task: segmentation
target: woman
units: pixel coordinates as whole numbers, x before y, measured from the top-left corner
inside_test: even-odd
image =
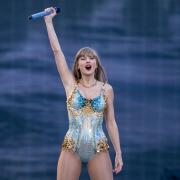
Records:
[[[87,162],[88,172],[92,180],[113,180],[113,172],[118,173],[120,172],[123,165],[118,130],[114,115],[113,101],[114,97],[112,86],[105,82],[105,74],[97,54],[93,49],[86,47],[79,50],[76,56],[73,68],[73,72],[70,71],[67,65],[65,58],[58,41],[53,25],[52,20],[56,13],[54,8],[48,8],[44,11],[53,11],[53,13],[44,17],[51,46],[54,53],[56,63],[58,71],[62,80],[63,86],[64,86],[67,98],[67,107],[69,119],[69,128],[64,138],[61,148],[61,152],[58,163],[57,172],[57,180],[77,180],[80,175],[82,162]],[[102,124],[104,116],[109,136],[111,140],[116,153],[115,162],[115,167],[113,170],[109,154],[109,146],[105,135],[102,128]]]

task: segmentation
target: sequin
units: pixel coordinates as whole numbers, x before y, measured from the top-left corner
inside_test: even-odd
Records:
[[[62,144],[62,149],[71,149],[75,152],[77,152],[83,162],[88,162],[88,161],[92,155],[98,152],[104,152],[108,151],[109,147],[106,136],[105,135],[103,131],[102,126],[104,116],[104,112],[106,107],[107,101],[107,99],[104,92],[104,85],[103,85],[100,92],[100,95],[92,99],[88,99],[84,97],[76,86],[75,87],[72,92],[70,96],[66,100],[69,119],[69,128],[65,136],[64,140]]]
[[[109,147],[109,146],[107,142],[107,140],[101,139],[100,139],[97,144],[96,147],[96,151],[99,152],[104,152],[108,151]]]
[[[62,145],[62,149],[75,150],[74,148],[76,147],[74,146],[75,144],[72,138],[68,136],[65,136],[64,141]]]

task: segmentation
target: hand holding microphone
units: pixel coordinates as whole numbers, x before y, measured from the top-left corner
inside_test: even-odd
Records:
[[[51,8],[47,8],[43,11],[38,13],[33,14],[27,18],[30,20],[34,20],[42,17],[44,17],[46,21],[47,17],[50,17],[52,19],[56,14],[60,12],[60,8],[56,7],[52,8],[54,7],[49,7]]]

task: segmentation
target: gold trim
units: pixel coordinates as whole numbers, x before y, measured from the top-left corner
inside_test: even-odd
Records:
[[[104,139],[100,139],[96,145],[96,151],[99,152],[107,152],[109,150],[109,146],[107,142],[108,141]]]
[[[67,150],[71,150],[71,148],[74,152],[75,148],[75,144],[73,139],[71,139],[73,138],[69,136],[65,136],[64,140],[61,146],[63,150],[66,149]]]

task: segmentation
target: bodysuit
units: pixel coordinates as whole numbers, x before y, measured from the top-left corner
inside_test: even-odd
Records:
[[[108,141],[103,131],[102,125],[104,117],[104,113],[106,106],[107,99],[104,92],[104,83],[101,88],[100,93],[98,96],[92,99],[88,99],[83,96],[78,88],[78,85],[75,86],[71,94],[67,99],[66,104],[67,102],[67,106],[69,121],[69,128],[65,135],[64,140],[61,146],[62,149],[71,150],[72,150],[78,154],[82,162],[87,162],[91,158],[93,154],[100,152],[107,152],[109,149]]]

